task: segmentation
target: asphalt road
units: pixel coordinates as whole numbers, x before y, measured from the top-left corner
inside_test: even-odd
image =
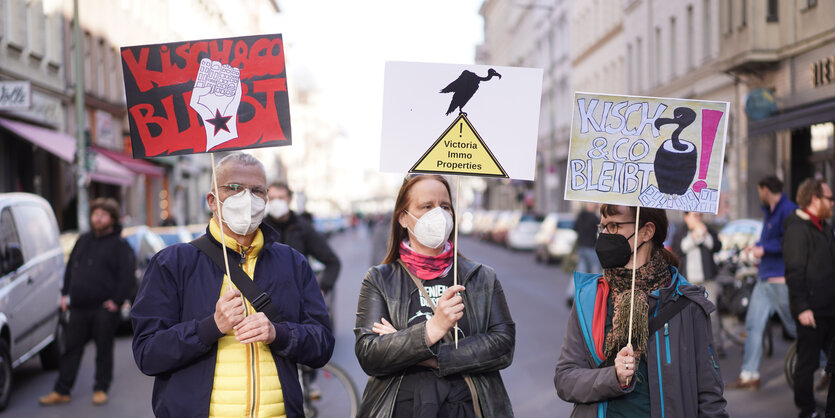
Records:
[[[572,406],[559,399],[553,386],[554,367],[560,351],[568,313],[564,296],[569,277],[555,265],[547,266],[535,263],[532,254],[510,250],[462,236],[459,247],[468,258],[487,263],[495,268],[502,283],[517,329],[516,351],[513,363],[502,375],[517,417],[568,417]],[[4,416],[35,418],[40,417],[113,417],[127,418],[152,416],[150,405],[153,379],[141,374],[135,366],[130,349],[130,336],[121,336],[116,343],[115,379],[110,392],[110,403],[99,408],[91,404],[93,378],[94,352],[92,345],[88,346],[70,404],[56,407],[39,407],[36,399],[50,391],[57,375],[55,371],[43,371],[37,358],[31,360],[16,370],[12,398]],[[330,241],[343,262],[343,269],[337,284],[337,295],[334,308],[336,345],[332,360],[350,374],[361,392],[368,377],[360,369],[353,351],[353,328],[359,285],[370,264],[370,235],[364,228],[334,236]],[[726,391],[730,416],[777,418],[796,416],[792,395],[783,375],[783,357],[789,344],[777,337],[773,358],[764,358],[761,370],[763,387],[757,392]],[[741,347],[726,344],[727,357],[719,361],[725,382],[735,379],[741,360]],[[335,417],[340,414],[322,414]]]

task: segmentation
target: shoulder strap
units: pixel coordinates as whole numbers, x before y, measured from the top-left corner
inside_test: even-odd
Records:
[[[649,318],[648,325],[649,334],[653,333],[683,310],[691,301],[690,299],[684,296],[680,296],[678,299],[662,308],[655,317]]]
[[[270,298],[243,270],[238,263],[230,263],[229,270],[231,275],[230,279],[246,298],[256,311],[263,312],[272,322],[282,322],[280,313],[273,305]],[[223,255],[221,247],[213,243],[205,234],[190,242],[190,243],[209,257],[220,268],[222,272],[226,271]]]

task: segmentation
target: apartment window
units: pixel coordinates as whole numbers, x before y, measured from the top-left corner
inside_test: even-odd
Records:
[[[642,40],[639,36],[636,41],[636,56],[635,60],[636,66],[635,77],[636,81],[635,86],[638,91],[642,91],[643,87],[642,83],[644,78],[643,69],[643,59]]]
[[[634,92],[634,84],[633,79],[634,75],[632,70],[634,63],[633,51],[633,47],[631,43],[627,44],[626,59],[626,81],[628,93]]]
[[[703,7],[703,22],[702,26],[703,42],[703,61],[707,61],[711,55],[711,43],[712,41],[710,35],[712,31],[711,8],[711,0],[704,0]]]
[[[677,57],[676,52],[677,48],[676,37],[676,20],[673,16],[670,20],[670,43],[669,47],[670,53],[669,52],[670,70],[670,78],[672,79],[676,77],[677,71]]]
[[[732,33],[733,29],[733,4],[732,0],[725,0],[726,10],[726,25],[725,30],[726,34]]]
[[[740,27],[745,27],[747,24],[747,0],[741,0],[741,20]]]
[[[692,5],[687,7],[687,11],[686,34],[686,51],[685,55],[686,59],[686,65],[688,70],[692,69],[694,65],[693,60],[693,54],[695,51],[693,43],[694,43],[694,36],[693,13],[693,9]]]
[[[778,4],[778,0],[767,0],[767,11],[766,22],[778,22],[779,13]]]
[[[82,54],[82,73],[84,76],[84,88],[85,92],[92,93],[94,90],[92,82],[92,70],[94,61],[93,60],[93,55],[94,43],[92,35],[87,31],[84,35]]]
[[[95,70],[97,74],[97,94],[101,97],[107,98],[109,93],[108,88],[108,75],[109,59],[108,48],[103,38],[100,38],[95,52]]]
[[[661,69],[662,67],[661,62],[662,64],[662,32],[660,27],[656,27],[655,31],[654,48],[654,61],[653,65],[654,73],[654,84],[652,85],[657,85],[661,84],[663,78]]]

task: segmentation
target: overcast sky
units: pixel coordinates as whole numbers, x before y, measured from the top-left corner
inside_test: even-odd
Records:
[[[351,141],[358,141],[357,154],[351,157],[359,167],[376,169],[378,165],[381,124],[384,65],[386,61],[409,61],[466,64],[474,64],[475,48],[483,39],[483,21],[477,12],[483,0],[432,0],[412,1],[390,0],[347,1],[341,0],[279,0],[281,9],[280,24],[276,31],[282,33],[287,46],[288,84],[299,82],[312,82],[325,96],[328,116],[343,129]]]

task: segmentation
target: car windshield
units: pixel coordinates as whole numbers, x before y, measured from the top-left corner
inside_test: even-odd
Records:
[[[180,242],[180,238],[179,234],[175,233],[169,233],[167,234],[159,234],[160,238],[164,241],[165,246],[167,246]]]
[[[574,224],[574,220],[559,220],[557,224],[557,228],[560,229],[573,229]]]

